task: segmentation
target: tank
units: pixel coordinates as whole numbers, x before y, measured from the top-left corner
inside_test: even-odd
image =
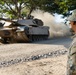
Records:
[[[3,27],[0,28],[0,34],[1,40],[0,41],[3,43],[10,43],[25,42],[29,42],[43,40],[48,39],[49,35],[49,27],[47,26],[42,26],[44,25],[42,21],[39,19],[25,19],[14,21],[9,20],[5,19],[1,19],[4,20],[5,20],[5,25],[4,23]]]

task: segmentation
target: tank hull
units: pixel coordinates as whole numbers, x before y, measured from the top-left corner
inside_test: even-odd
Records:
[[[47,39],[49,35],[49,31],[48,30],[49,28],[45,26],[45,27],[29,27],[27,31],[24,26],[24,28],[23,31],[20,30],[14,30],[12,28],[4,28],[0,30],[0,35],[2,39],[6,39],[6,42],[9,42],[9,43],[14,43],[14,42],[30,42],[30,41],[38,41],[38,40],[44,40],[44,39]],[[5,40],[4,41],[5,41]]]

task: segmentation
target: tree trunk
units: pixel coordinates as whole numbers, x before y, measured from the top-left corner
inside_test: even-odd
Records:
[[[31,7],[30,11],[26,18],[27,19],[29,19],[31,16],[31,14],[34,9],[34,7]]]

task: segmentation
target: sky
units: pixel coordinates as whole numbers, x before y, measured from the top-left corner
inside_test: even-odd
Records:
[[[64,15],[55,14],[55,21],[58,22],[64,22],[66,20],[62,18],[60,18]]]

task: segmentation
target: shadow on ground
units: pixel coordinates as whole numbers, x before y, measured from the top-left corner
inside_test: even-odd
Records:
[[[67,48],[69,48],[70,45],[73,39],[69,36],[65,37],[59,37],[51,38],[47,40],[40,41],[32,42],[34,44],[43,44],[56,45],[63,45]]]

